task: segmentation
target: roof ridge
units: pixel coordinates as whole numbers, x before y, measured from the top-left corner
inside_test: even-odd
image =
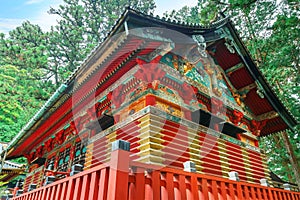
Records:
[[[158,20],[162,22],[175,24],[178,25],[186,27],[195,28],[209,29],[218,27],[219,26],[224,24],[224,22],[228,22],[229,18],[230,18],[229,16],[221,15],[222,19],[215,21],[207,25],[195,23],[188,23],[184,21],[177,20],[169,18],[170,17],[166,18],[162,16],[157,15],[155,16],[152,14],[147,14],[129,7],[127,7],[128,12],[139,15],[143,15],[145,17],[149,17],[155,20]]]

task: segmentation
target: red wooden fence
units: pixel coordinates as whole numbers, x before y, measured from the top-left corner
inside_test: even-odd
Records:
[[[122,150],[117,150],[112,152],[111,162],[107,165],[100,165],[88,170],[67,178],[60,180],[48,185],[23,194],[11,199],[16,200],[102,200],[106,199],[111,200],[115,199],[120,200],[140,200],[149,199],[157,200],[161,199],[166,200],[182,200],[186,199],[191,200],[244,200],[300,200],[300,192],[295,192],[252,184],[242,182],[232,181],[227,179],[210,176],[169,168],[160,168],[158,166],[133,162],[129,162],[129,152]]]

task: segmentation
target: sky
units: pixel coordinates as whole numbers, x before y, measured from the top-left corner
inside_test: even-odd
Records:
[[[54,16],[47,13],[50,7],[57,8],[61,3],[62,5],[63,0],[0,0],[0,32],[7,33],[17,27],[21,25],[23,21],[29,20],[32,24],[37,24],[45,31],[50,30],[51,25],[55,25],[57,20]],[[176,10],[179,9],[185,5],[191,6],[195,6],[197,4],[197,0],[155,0],[156,4],[156,10],[154,14],[162,15],[166,11],[174,9]]]

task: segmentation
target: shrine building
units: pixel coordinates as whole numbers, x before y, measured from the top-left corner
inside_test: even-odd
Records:
[[[239,36],[230,18],[224,17],[208,26],[182,23],[144,14],[128,8],[115,24],[103,42],[99,44],[73,73],[57,90],[8,145],[6,160],[24,156],[28,162],[28,172],[22,186],[15,189],[12,199],[58,200],[75,199],[81,200],[110,199],[278,199],[300,199],[300,192],[280,189],[271,178],[266,157],[258,145],[259,138],[294,128],[297,123],[291,114],[278,98],[257,67]]]

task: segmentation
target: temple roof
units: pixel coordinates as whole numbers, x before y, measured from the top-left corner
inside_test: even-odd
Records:
[[[0,175],[0,188],[3,184],[4,185],[14,178],[15,177],[21,174],[25,171],[25,169],[24,165],[8,161],[4,161],[3,164],[3,166]],[[1,164],[0,162],[0,166],[1,168]]]
[[[145,42],[142,35],[131,34],[127,31],[137,28],[150,27],[155,27],[173,30],[190,37],[193,44],[198,45],[191,37],[201,35],[207,45],[207,50],[224,72],[231,83],[238,93],[247,93],[243,100],[248,109],[251,111],[258,121],[268,120],[268,122],[261,132],[260,136],[264,136],[290,128],[292,129],[297,123],[291,114],[280,101],[259,70],[251,58],[249,53],[242,42],[230,19],[225,17],[214,23],[208,26],[204,26],[184,23],[162,19],[141,13],[135,10],[127,9],[122,15],[102,43],[98,45],[66,81],[57,90],[45,104],[18,134],[9,144],[8,149],[8,158],[18,157],[30,152],[31,148],[40,143],[62,125],[70,122],[73,116],[83,108],[84,103],[91,100],[91,91],[101,92],[121,75],[117,76],[100,86],[104,89],[99,88],[100,80],[97,74],[102,74],[102,78],[107,74],[114,73],[109,69],[119,68],[125,71],[136,65],[136,61],[132,58],[152,52],[164,42],[159,39],[153,38]],[[112,36],[126,32],[116,41]],[[170,41],[174,36],[170,35]]]

